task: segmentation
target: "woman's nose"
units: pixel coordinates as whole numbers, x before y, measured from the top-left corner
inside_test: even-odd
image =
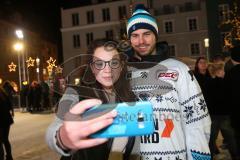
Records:
[[[110,63],[106,63],[106,65],[104,69],[102,69],[106,72],[111,72],[111,68],[109,64]]]

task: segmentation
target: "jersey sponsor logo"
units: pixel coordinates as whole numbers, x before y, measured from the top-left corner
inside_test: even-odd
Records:
[[[157,74],[157,78],[159,79],[166,80],[170,80],[177,81],[179,74],[177,71],[173,70],[168,70],[166,71],[159,71]]]

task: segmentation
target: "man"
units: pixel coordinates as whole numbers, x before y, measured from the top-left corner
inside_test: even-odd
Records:
[[[226,89],[225,92],[225,101],[226,99],[228,105],[226,109],[226,111],[230,112],[231,114],[231,119],[232,127],[233,127],[236,134],[236,140],[238,147],[238,157],[237,157],[233,160],[237,159],[238,160],[240,159],[240,152],[239,148],[240,144],[240,137],[239,120],[238,110],[237,110],[240,106],[240,100],[239,102],[240,95],[239,97],[240,83],[240,46],[236,46],[230,50],[231,56],[231,60],[233,64],[233,67],[227,72],[226,73],[224,78],[225,80]]]
[[[148,100],[153,104],[154,116],[155,132],[151,135],[140,137],[140,152],[142,159],[147,160],[201,160],[210,159],[210,153],[208,145],[209,141],[211,121],[208,112],[207,107],[199,86],[195,78],[186,65],[176,60],[168,58],[158,49],[161,48],[157,42],[158,32],[157,22],[150,14],[143,5],[137,5],[133,14],[128,21],[127,28],[127,33],[134,51],[129,59],[135,62],[138,61],[144,64],[143,62],[160,62],[150,67],[143,67],[143,65],[139,68],[133,66],[130,76],[128,76],[132,81],[132,86],[133,90],[140,100]]]

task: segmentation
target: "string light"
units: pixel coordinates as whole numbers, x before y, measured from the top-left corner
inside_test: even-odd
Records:
[[[8,65],[9,71],[10,72],[15,72],[16,70],[16,66],[18,65],[15,65],[12,61],[10,65]]]
[[[26,62],[27,64],[27,68],[31,67],[35,67],[34,66],[35,59],[32,59],[30,56]]]
[[[52,72],[54,67],[58,67],[54,64],[56,63],[56,59],[53,59],[51,56],[48,61],[47,59],[48,67],[47,65],[47,70],[49,74],[50,76]]]
[[[57,72],[55,73],[60,73],[61,74],[63,70],[64,69],[59,66],[57,66],[55,70]]]
[[[239,15],[237,3],[235,1],[233,10],[231,10],[227,12],[223,12],[224,15],[229,15],[229,17],[233,17],[232,18],[225,21],[220,25],[223,26],[223,27],[227,25],[227,26],[230,25],[231,27],[231,28],[230,32],[226,33],[225,37],[224,38],[225,47],[230,48],[232,48],[234,46],[234,42],[236,41],[240,41],[240,15]]]
[[[53,59],[51,56],[48,61],[47,59],[48,66],[57,67],[55,64],[56,63],[56,59]]]

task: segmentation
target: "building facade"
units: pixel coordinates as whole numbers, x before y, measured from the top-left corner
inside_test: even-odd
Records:
[[[61,30],[62,35],[63,57],[64,61],[66,62],[64,66],[64,75],[74,78],[78,76],[78,72],[74,75],[75,70],[83,60],[80,55],[86,54],[87,47],[94,39],[107,37],[119,40],[124,38],[126,23],[126,19],[131,16],[131,12],[137,3],[143,3],[148,8],[152,15],[157,18],[159,29],[159,41],[167,41],[169,45],[169,51],[171,56],[186,59],[191,59],[189,65],[193,65],[193,60],[200,56],[207,56],[210,58],[214,55],[224,52],[223,43],[223,39],[225,32],[220,30],[218,26],[223,19],[225,18],[222,13],[230,9],[229,2],[224,0],[218,1],[194,0],[143,0],[107,0],[103,1],[97,0],[92,0],[91,2],[78,6],[72,6],[68,8],[61,8],[62,27]],[[205,38],[209,39],[209,48],[204,42]]]

